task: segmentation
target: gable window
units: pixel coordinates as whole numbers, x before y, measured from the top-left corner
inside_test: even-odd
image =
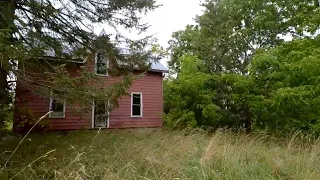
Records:
[[[51,97],[50,100],[49,110],[54,112],[50,113],[52,114],[49,114],[49,118],[64,118],[65,116],[65,103],[60,103],[56,100]]]
[[[131,96],[131,116],[134,117],[142,117],[142,93],[132,93]]]
[[[96,53],[95,62],[95,73],[98,75],[108,76],[108,62],[107,58],[102,55],[98,53]]]

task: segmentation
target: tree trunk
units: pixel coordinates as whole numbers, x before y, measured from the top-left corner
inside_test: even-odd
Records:
[[[9,94],[7,90],[8,86],[7,77],[7,72],[3,69],[5,68],[0,67],[0,138],[1,136],[1,131],[4,127],[6,118],[6,110],[8,106],[9,100]]]
[[[9,62],[10,58],[6,48],[12,45],[13,41],[12,35],[13,35],[14,24],[15,2],[14,0],[1,0],[0,3],[0,10],[1,14],[0,19],[0,31],[1,35],[0,42],[0,93],[0,138],[1,136],[1,130],[3,130],[6,118],[7,111],[10,103],[11,103],[11,100],[9,96],[8,87],[9,87],[7,77],[8,73],[12,70],[10,68],[11,66]]]
[[[244,121],[245,125],[245,131],[248,135],[249,134],[252,132],[252,121],[249,107],[246,107],[245,110],[245,123]]]

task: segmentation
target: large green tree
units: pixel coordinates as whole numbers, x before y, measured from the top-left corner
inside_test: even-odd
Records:
[[[222,73],[220,72],[248,74],[247,68],[256,50],[262,48],[275,47],[285,40],[291,37],[300,38],[314,35],[319,28],[320,22],[319,20],[320,16],[319,0],[254,0],[250,1],[238,0],[207,0],[203,5],[205,9],[203,15],[196,17],[196,26],[187,26],[185,30],[173,33],[170,48],[172,55],[169,65],[173,68],[179,70],[179,58],[182,52],[187,52],[196,55],[206,63],[208,73]]]
[[[186,55],[181,57],[181,66],[179,78],[168,80],[165,84],[165,117],[167,125],[177,128],[196,127],[206,127],[217,128],[226,127],[235,129],[244,128],[248,133],[253,129],[270,133],[287,134],[294,130],[298,130],[302,132],[320,134],[320,88],[319,84],[320,78],[320,36],[312,38],[295,39],[292,41],[283,43],[273,48],[261,49],[255,53],[249,67],[250,75],[232,74],[228,73],[216,74],[209,74],[204,72],[205,67],[201,60],[194,56]]]
[[[250,68],[251,76],[263,100],[259,102],[261,106],[252,112],[255,116],[256,126],[265,129],[283,131],[288,131],[296,129],[320,133],[320,123],[319,119],[320,113],[319,109],[320,105],[320,88],[319,83],[320,67],[320,52],[319,44],[320,36],[313,39],[299,39],[282,44],[275,48],[257,53],[254,57]]]
[[[275,96],[271,96],[270,91],[264,87],[268,81],[261,78],[256,79],[254,67],[250,70],[248,66],[257,67],[252,65],[252,60],[258,51],[267,52],[274,48],[280,48],[284,42],[294,39],[296,43],[301,39],[315,38],[319,31],[320,21],[320,9],[318,0],[254,0],[250,1],[238,0],[208,0],[203,3],[205,9],[203,15],[196,17],[196,24],[192,26],[188,25],[184,30],[173,33],[172,40],[169,41],[170,46],[171,58],[169,64],[171,70],[177,74],[177,79],[171,82],[177,86],[181,86],[188,90],[190,84],[185,83],[185,68],[183,67],[184,61],[190,60],[184,56],[193,56],[196,61],[204,66],[201,72],[207,75],[211,75],[211,78],[203,78],[207,81],[195,81],[199,83],[203,82],[196,91],[201,92],[214,92],[211,98],[211,103],[216,107],[213,114],[219,114],[219,116],[213,115],[211,126],[244,127],[249,133],[253,126],[275,129],[276,126],[263,124],[275,121],[280,121],[287,125],[289,121],[283,119],[289,117],[293,118],[295,122],[300,122],[301,118],[294,118],[290,115],[289,104],[283,103],[282,109],[288,109],[285,112],[281,111],[282,119],[279,116],[272,116],[276,111],[269,108],[281,106],[270,106],[280,102],[275,100]],[[184,109],[191,117],[192,112],[197,115],[195,107],[187,104],[183,105],[179,104],[180,109]],[[301,96],[302,102],[306,101],[307,96],[303,96],[303,92],[308,91],[300,87],[290,92],[301,92]],[[206,117],[198,116],[193,116],[198,125],[202,125],[202,118],[207,119]],[[169,93],[179,92],[179,89],[174,90],[173,86],[168,83]],[[269,75],[270,68],[277,68],[275,67],[266,67],[265,77]],[[274,58],[288,55],[283,50],[283,54],[275,54]],[[191,98],[199,96],[189,96],[191,102],[204,103]],[[196,77],[189,76],[186,82],[192,82]],[[272,82],[278,85],[283,83],[281,78],[276,81]],[[171,117],[175,117],[174,113],[170,113],[171,107],[166,110]],[[284,93],[289,92],[282,89],[278,93]],[[311,78],[314,74],[309,74],[307,78]],[[299,54],[303,49],[297,51],[293,51]],[[307,114],[307,110],[303,110],[303,114]],[[280,88],[284,88],[290,85],[285,85]],[[295,58],[297,54],[291,54]],[[286,62],[282,62],[284,67]],[[182,97],[184,100],[189,98]],[[314,119],[309,117],[305,119]],[[272,55],[268,58],[272,59]],[[261,61],[256,60],[256,63]],[[289,45],[295,45],[295,43]]]
[[[133,41],[121,35],[118,31],[119,26],[125,29],[136,29],[141,32],[146,30],[149,25],[140,23],[141,16],[147,12],[157,7],[154,0],[34,0],[2,0],[0,4],[0,60],[1,64],[0,69],[0,130],[3,126],[6,112],[6,108],[11,101],[9,97],[10,86],[18,79],[19,83],[23,84],[35,93],[49,96],[50,93],[60,99],[64,99],[69,98],[67,102],[81,104],[88,103],[93,98],[115,102],[118,97],[126,93],[125,89],[130,85],[133,78],[128,72],[138,65],[142,69],[147,68],[150,61],[156,58],[151,51],[146,50],[146,47],[150,47],[150,38]],[[65,70],[65,67],[70,60],[77,61],[82,61],[94,52],[98,52],[106,57],[114,64],[113,68],[114,75],[127,74],[125,80],[113,86],[103,88],[98,90],[84,85],[99,80],[84,69],[77,78],[71,78]],[[101,37],[97,37],[93,31],[93,27],[99,25],[107,25],[116,31],[115,38],[111,41],[112,32],[107,29],[107,33]],[[124,54],[119,46],[129,48],[129,53]],[[39,76],[48,78],[48,81],[40,81]],[[122,73],[123,69],[129,70]]]

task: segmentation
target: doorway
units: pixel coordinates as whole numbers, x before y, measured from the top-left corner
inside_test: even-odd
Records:
[[[98,127],[104,128],[108,128],[109,126],[109,115],[108,106],[107,102],[99,101],[94,101],[93,104],[93,123],[92,121],[93,128],[100,128]]]

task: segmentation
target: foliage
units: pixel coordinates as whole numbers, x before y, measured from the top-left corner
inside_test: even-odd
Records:
[[[253,81],[249,78],[238,75],[229,74],[217,75],[210,75],[199,72],[198,73],[194,72],[186,76],[182,74],[185,70],[182,65],[181,73],[178,79],[173,80],[169,80],[165,84],[164,98],[165,102],[165,111],[166,114],[165,119],[167,125],[177,128],[181,128],[190,127],[190,122],[193,127],[213,128],[216,129],[223,127],[232,128],[246,128],[242,125],[247,121],[250,120],[250,105],[254,106],[256,102],[259,102],[260,98],[252,93],[256,93],[254,87]]]
[[[246,74],[248,65],[257,49],[262,48],[275,47],[289,37],[302,38],[308,36],[313,36],[319,28],[320,23],[319,18],[319,14],[320,10],[318,0],[303,0],[299,1],[285,0],[265,0],[261,1],[257,0],[252,1],[234,0],[208,0],[202,5],[205,9],[203,15],[196,17],[196,26],[187,26],[184,30],[173,33],[170,48],[172,55],[169,65],[175,72],[179,72],[179,57],[186,53],[192,54],[197,56],[205,62],[207,73],[237,73]]]
[[[185,120],[174,125],[182,127],[190,122],[195,126],[202,126],[207,125],[217,128],[222,127],[251,129],[251,125],[257,130],[262,130],[283,133],[287,133],[293,130],[300,130],[311,133],[320,133],[319,129],[320,125],[319,119],[320,115],[320,89],[319,84],[320,68],[320,36],[313,39],[298,39],[291,42],[284,43],[276,48],[261,51],[255,55],[249,69],[250,75],[231,74],[209,75],[200,71],[195,71],[183,65],[189,63],[202,62],[195,58],[184,58],[182,61],[181,71],[177,79],[167,81],[165,85],[165,108],[170,126],[174,118],[177,122],[180,118]],[[187,122],[185,117],[192,117]]]
[[[311,132],[315,132],[320,133],[319,128],[320,124],[319,119],[320,113],[319,109],[320,105],[319,82],[320,68],[320,55],[319,42],[320,38],[319,36],[314,39],[303,39],[285,43],[278,47],[269,51],[261,52],[256,55],[250,68],[251,74],[255,79],[257,87],[262,91],[259,93],[265,97],[265,103],[264,112],[257,121],[263,127],[267,126],[270,129],[284,130],[289,131],[293,129],[299,129]]]
[[[8,96],[7,97],[7,104],[5,105],[3,110],[0,110],[1,111],[0,114],[1,115],[4,117],[4,121],[0,121],[0,138],[2,137],[12,130],[13,118],[13,106],[12,101],[14,94],[13,92],[9,92],[12,90],[9,90],[8,94],[4,96]],[[4,98],[6,97],[2,97]]]
[[[173,33],[170,45],[171,58],[169,64],[171,71],[177,74],[177,79],[169,79],[165,87],[165,109],[168,125],[181,128],[188,127],[190,122],[195,127],[209,126],[215,129],[223,127],[235,129],[244,129],[250,133],[252,129],[270,132],[287,133],[293,130],[301,130],[305,132],[319,134],[319,78],[319,43],[320,37],[316,36],[320,25],[318,20],[320,10],[318,1],[307,0],[303,1],[282,1],[278,0],[254,1],[230,0],[208,0],[203,5],[205,9],[204,13],[196,18],[196,25],[188,25],[184,30]],[[186,67],[186,63],[191,64],[195,67],[202,66],[196,70]],[[291,42],[283,42],[288,39],[293,38]]]
[[[38,117],[35,115],[34,114],[30,108],[26,107],[21,107],[23,108],[16,109],[15,112],[15,117],[14,121],[15,131],[19,131],[21,133],[25,133],[38,121],[40,117]],[[42,120],[33,128],[33,132],[43,132],[47,130],[50,126],[50,124],[48,120]]]
[[[172,39],[168,42],[170,46],[169,49],[171,53],[170,62],[169,60],[168,64],[173,73],[178,72],[179,72],[180,67],[180,63],[179,58],[186,54],[193,55],[197,54],[198,56],[197,49],[198,49],[197,44],[198,40],[197,37],[199,37],[199,29],[195,26],[191,25],[187,25],[185,29],[186,30],[181,30],[173,33],[172,35]]]
[[[213,109],[211,99],[213,92],[207,91],[204,84],[208,81],[210,76],[200,72],[203,67],[199,62],[201,61],[195,57],[186,55],[183,57],[181,74],[179,74],[179,79],[167,80],[164,84],[164,91],[165,113],[168,113],[165,117],[167,125],[175,127],[176,126],[181,128],[186,127],[193,127],[198,124],[210,125],[210,118],[208,113],[214,113],[209,111]]]
[[[136,130],[104,131],[97,132],[91,131],[75,131],[65,134],[54,132],[49,132],[45,134],[31,134],[28,141],[23,142],[21,146],[11,160],[8,167],[1,171],[1,166],[9,154],[5,151],[12,151],[18,143],[19,139],[8,140],[0,143],[0,179],[7,180],[17,174],[16,179],[135,179],[219,179],[289,179],[298,180],[302,179],[315,180],[319,179],[320,144],[319,139],[314,139],[310,137],[301,137],[299,133],[291,135],[287,138],[276,138],[263,135],[254,135],[248,136],[241,134],[233,134],[229,132],[217,132],[211,135],[197,132],[189,133],[178,131],[155,130],[145,129],[134,129]]]

